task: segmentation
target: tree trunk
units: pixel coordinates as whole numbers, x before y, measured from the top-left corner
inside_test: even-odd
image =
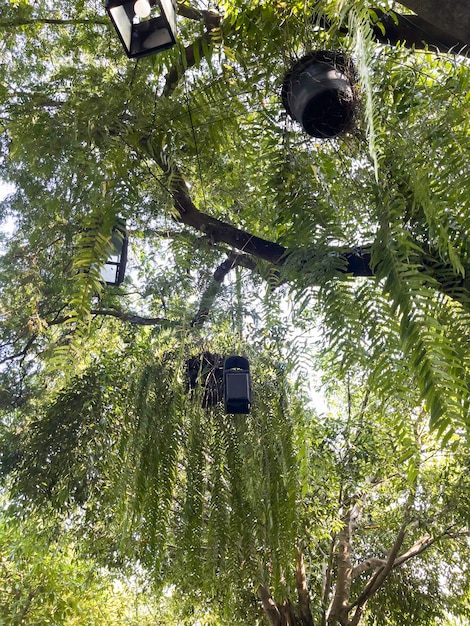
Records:
[[[265,616],[271,626],[314,626],[313,619],[310,610],[309,606],[307,612],[305,606],[295,605],[288,600],[281,603],[276,603],[271,594],[268,587],[264,585],[260,585],[258,589],[258,595],[262,603]]]

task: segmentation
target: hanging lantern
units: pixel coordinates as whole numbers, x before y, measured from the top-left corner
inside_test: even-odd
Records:
[[[345,55],[330,51],[320,51],[309,53],[292,66],[285,76],[282,88],[282,102],[288,114],[301,124],[306,133],[316,138],[332,138],[351,129],[356,107],[356,96],[353,84],[354,71],[352,63]]]
[[[249,414],[251,405],[251,385],[249,367],[249,363],[246,358],[239,356],[230,356],[225,359],[223,372],[224,380],[224,401],[226,413],[233,414]]]
[[[128,239],[125,221],[120,219],[119,224],[113,227],[110,245],[110,255],[101,271],[101,277],[106,284],[112,286],[118,286],[123,282],[125,275],[125,270],[127,261]]]
[[[173,0],[123,0],[107,0],[106,9],[117,32],[128,57],[133,58],[139,58],[165,50],[173,46],[176,42],[176,6]]]

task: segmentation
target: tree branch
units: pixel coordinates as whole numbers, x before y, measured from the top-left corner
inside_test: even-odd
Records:
[[[159,325],[163,327],[168,327],[176,325],[176,322],[163,318],[159,318],[145,317],[127,312],[117,309],[93,309],[89,312],[95,316],[109,316],[114,317],[124,322],[128,322],[135,325],[148,326]]]
[[[299,546],[297,549],[296,570],[295,575],[298,598],[298,606],[300,615],[302,622],[302,626],[314,626],[311,609],[311,599],[307,584],[305,565],[302,551]]]
[[[403,43],[407,48],[436,50],[445,53],[451,52],[455,53],[466,54],[470,51],[469,43],[470,39],[464,40],[454,31],[450,32],[443,30],[440,20],[435,25],[417,15],[405,15],[396,13],[390,14],[375,7],[374,11],[385,32],[376,24],[372,25],[377,42],[395,46],[399,42]]]
[[[337,538],[335,533],[331,539],[327,565],[323,575],[322,588],[322,603],[321,626],[326,626],[328,607],[328,602],[331,586],[333,573],[334,557]]]
[[[163,318],[146,317],[120,310],[121,309],[91,309],[90,314],[96,316],[107,316],[116,318],[124,322],[142,326],[154,326],[159,325],[166,328],[179,325],[177,322]],[[47,326],[60,325],[66,322],[70,319],[66,314],[65,316],[57,317],[51,321],[47,321]]]
[[[359,498],[347,512],[343,519],[344,524],[338,536],[337,567],[336,585],[334,595],[327,616],[327,621],[334,619],[338,620],[342,626],[348,626],[348,614],[350,609],[349,602],[351,592],[352,574],[353,570],[351,560],[351,544],[357,522],[362,510],[362,503]]]
[[[445,538],[456,538],[464,536],[470,536],[470,531],[464,530],[456,532],[452,532],[453,525],[441,534],[434,537],[428,534],[422,536],[405,552],[401,556],[396,556],[397,553],[395,549],[398,544],[403,542],[405,522],[404,522],[391,553],[387,561],[373,558],[367,560],[355,567],[353,571],[353,578],[372,567],[378,567],[377,571],[373,575],[360,597],[349,607],[349,611],[356,606],[356,610],[355,614],[348,624],[348,626],[357,626],[364,612],[366,603],[371,596],[375,594],[384,583],[392,569],[399,567],[409,560],[421,554],[437,542]],[[394,554],[396,558],[393,558],[393,564],[391,561]]]
[[[242,266],[254,270],[257,265],[249,256],[234,252],[215,270],[211,281],[203,293],[198,310],[191,323],[191,327],[201,327],[207,319],[210,310],[216,298],[220,291],[225,276],[233,269],[238,266]]]
[[[281,614],[267,586],[261,584],[258,588],[258,597],[260,598],[263,608],[265,614],[271,626],[281,626],[282,622]]]
[[[370,569],[383,567],[385,564],[385,560],[371,557],[354,567],[352,573],[352,578],[354,579]]]
[[[210,31],[207,31],[199,37],[191,44],[185,47],[183,52],[184,60],[184,69],[182,69],[180,65],[172,67],[170,71],[167,74],[164,87],[161,95],[164,97],[170,97],[177,87],[181,78],[185,71],[197,64],[197,59],[200,59],[204,54],[204,41],[208,46],[211,42],[212,36]]]
[[[13,354],[7,356],[0,360],[0,365],[2,365],[13,360],[21,358],[23,362],[29,350],[34,343],[37,338],[37,333],[34,333],[28,340],[25,345],[23,349]]]
[[[181,4],[178,8],[178,14],[187,18],[203,22],[206,31],[192,43],[184,48],[183,54],[184,58],[183,69],[179,63],[171,68],[166,77],[165,84],[162,93],[162,97],[169,97],[176,89],[181,78],[188,69],[195,66],[200,58],[204,57],[205,46],[210,46],[212,42],[214,31],[219,28],[223,17],[217,11],[200,11]]]
[[[200,211],[191,200],[186,183],[177,165],[169,159],[157,142],[148,137],[140,138],[138,149],[153,160],[162,171],[168,183],[166,190],[172,197],[176,214],[176,220],[180,223],[193,228],[207,236],[214,243],[224,243],[242,252],[280,268],[286,266],[287,260],[295,259],[294,255],[298,255],[296,272],[301,272],[304,262],[322,254],[332,259],[338,275],[351,275],[355,277],[373,277],[378,269],[372,266],[371,249],[373,244],[367,243],[360,247],[329,246],[324,252],[314,248],[299,250],[285,247],[275,242],[264,239]],[[421,257],[416,258],[415,263],[420,265],[424,281],[428,277],[440,292],[468,308],[470,304],[470,267],[465,276],[457,275],[452,267],[441,260],[438,253],[427,253],[423,251]]]
[[[405,506],[405,510],[402,523],[388,557],[382,566],[378,568],[369,580],[357,600],[347,607],[348,614],[353,607],[357,607],[355,613],[351,621],[347,622],[347,626],[357,626],[363,614],[366,605],[369,599],[379,590],[394,567],[394,564],[403,543],[410,520],[410,515],[414,501],[415,495],[414,490],[410,490]]]
[[[445,33],[450,37],[455,38],[466,45],[470,44],[470,13],[468,5],[468,0],[452,0],[452,10],[443,10],[442,4],[441,0],[400,0],[400,4],[412,10],[423,20]]]
[[[451,532],[455,525],[453,525],[442,533],[434,537],[428,534],[424,535],[419,539],[403,554],[396,559],[393,566],[395,568],[400,566],[410,559],[420,554],[437,542],[445,538],[454,539],[461,537],[466,537],[470,536],[470,530],[463,530],[456,532]]]

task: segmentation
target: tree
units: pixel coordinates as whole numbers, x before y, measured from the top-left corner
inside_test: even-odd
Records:
[[[175,383],[177,358],[164,350],[163,357],[137,371],[135,365],[104,370],[94,367],[37,409],[33,419],[19,421],[3,435],[3,473],[10,477],[14,501],[32,502],[61,512],[85,554],[124,572],[137,564],[151,575],[155,591],[172,587],[182,624],[201,603],[212,610],[219,624],[254,624],[260,617],[257,595],[269,624],[282,625],[385,623],[400,624],[405,617],[414,623],[435,624],[445,614],[468,616],[466,599],[468,548],[468,452],[458,451],[458,439],[444,454],[428,431],[426,414],[419,408],[398,403],[391,396],[386,403],[362,388],[361,381],[350,381],[346,396],[321,421],[303,406],[298,393],[290,394],[281,369],[275,372],[252,354],[255,373],[254,408],[250,416],[225,416],[220,406],[201,408],[200,400]],[[136,380],[126,390],[126,402],[116,394],[131,366]]]
[[[433,526],[429,541],[413,530],[410,516],[420,502],[410,483],[396,481],[393,531],[385,543],[397,548],[387,560],[375,551],[370,583],[348,572],[347,547],[358,534],[352,521],[364,491],[373,500],[381,485],[361,474],[356,491],[349,491],[325,514],[311,504],[315,517],[337,522],[335,540],[327,533],[331,563],[342,554],[344,576],[329,612],[324,600],[332,594],[333,568],[323,599],[304,593],[303,562],[321,530],[298,531],[306,515],[297,468],[309,417],[288,389],[287,373],[301,364],[301,349],[293,344],[285,371],[287,337],[279,307],[288,289],[294,304],[293,325],[308,330],[316,316],[323,319],[324,336],[339,372],[364,371],[371,393],[409,407],[407,422],[420,405],[444,444],[466,433],[468,406],[468,253],[467,96],[470,77],[466,57],[443,53],[469,43],[467,35],[442,22],[444,36],[419,20],[433,21],[427,12],[393,14],[368,2],[260,3],[226,2],[220,13],[201,6],[179,5],[181,38],[177,49],[133,64],[126,61],[105,17],[89,4],[3,3],[4,63],[0,90],[4,175],[16,189],[2,204],[4,214],[16,217],[16,230],[2,258],[2,401],[5,418],[3,472],[12,475],[23,496],[51,498],[59,509],[86,511],[89,545],[103,557],[138,558],[153,570],[155,580],[163,586],[162,572],[172,571],[183,594],[218,593],[225,608],[237,597],[245,620],[254,612],[252,585],[258,579],[261,600],[273,624],[289,615],[293,571],[297,566],[298,619],[309,620],[308,602],[315,600],[314,616],[332,623],[359,620],[367,600],[370,607],[407,551],[430,554],[439,537],[457,542],[451,523]],[[291,63],[312,48],[342,49],[354,56],[362,102],[354,133],[325,143],[307,138],[283,111],[279,87]],[[189,358],[208,352],[223,354],[244,349],[256,364],[259,404],[248,424],[194,406],[188,398],[182,373]],[[117,216],[128,218],[133,246],[133,267],[125,285],[117,290],[105,289],[97,278]],[[410,446],[407,428],[396,432],[397,459]],[[405,23],[407,45],[422,48],[429,34],[430,53],[384,43],[403,39]],[[305,536],[308,547],[295,554],[296,540]],[[248,510],[257,532],[242,527]],[[201,561],[198,551],[208,545],[214,553]],[[329,472],[329,465],[319,468],[318,480]],[[428,508],[438,507],[429,491]],[[311,578],[320,563],[312,558]],[[306,497],[313,485],[304,477]],[[383,465],[383,481],[391,474]]]
[[[52,623],[70,626],[74,624],[155,624],[150,619],[154,608],[148,598],[137,598],[135,589],[124,580],[114,578],[90,559],[81,559],[69,538],[66,529],[30,514],[28,521],[22,518],[20,512],[9,510],[5,507],[0,522],[0,587],[2,591],[0,603],[0,619],[2,624],[20,625]]]
[[[77,320],[99,312],[142,323],[144,318],[115,303],[96,308],[90,303],[99,287],[95,273],[75,274],[74,281],[62,281],[72,271],[101,258],[106,241],[80,247],[83,256],[71,261],[77,233],[82,226],[105,235],[117,212],[134,220],[135,240],[147,232],[158,256],[157,242],[174,251],[178,280],[189,286],[187,267],[203,282],[212,302],[231,266],[242,264],[263,277],[300,284],[305,293],[319,283],[323,306],[338,289],[347,298],[351,293],[351,276],[376,276],[378,302],[383,292],[399,322],[401,347],[413,363],[434,422],[444,431],[464,419],[466,408],[465,342],[460,331],[467,315],[465,189],[465,152],[467,124],[463,99],[468,79],[467,65],[451,57],[415,54],[372,44],[376,32],[367,3],[336,12],[335,4],[317,4],[305,15],[304,5],[226,6],[225,16],[181,6],[182,41],[190,41],[186,48],[134,65],[125,62],[108,26],[85,6],[69,16],[65,7],[59,17],[50,13],[46,3],[13,10],[7,2],[4,14],[5,46],[12,51],[27,37],[28,47],[5,70],[3,102],[4,142],[10,158],[5,163],[5,175],[19,187],[4,209],[21,216],[22,250],[11,250],[6,279],[12,286],[12,303],[6,309],[20,311],[21,318],[10,321],[20,336],[5,336],[6,362],[30,354],[38,332],[68,319],[70,329]],[[315,44],[349,47],[356,56],[363,93],[365,126],[345,142],[310,142],[283,116],[278,92],[272,88],[272,76],[281,81],[287,61]],[[27,278],[36,292],[21,303],[9,276],[21,273],[27,258]],[[172,324],[183,312],[176,306],[173,315],[151,315],[154,324]],[[98,60],[108,58],[111,41],[114,70],[104,71]],[[337,337],[352,320],[335,315]],[[60,60],[53,69],[43,47],[56,50]],[[211,254],[198,256],[193,250],[207,244]],[[329,27],[319,32],[315,24],[324,18]],[[259,32],[267,33],[269,45],[260,45]],[[357,34],[353,39],[343,33],[343,24]],[[36,203],[49,207],[37,217]],[[238,156],[240,145],[246,146],[243,162]],[[47,277],[34,278],[47,267]],[[421,125],[424,110],[429,124]],[[165,268],[158,281],[165,283]],[[264,172],[260,189],[260,166]]]

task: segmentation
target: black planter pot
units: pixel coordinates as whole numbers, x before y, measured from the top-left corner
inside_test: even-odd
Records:
[[[327,51],[311,52],[294,64],[285,77],[282,88],[282,100],[287,113],[294,119],[300,123],[307,134],[319,138],[331,138],[339,135],[351,129],[355,110],[355,93],[352,81],[354,73],[351,61],[343,54]]]

